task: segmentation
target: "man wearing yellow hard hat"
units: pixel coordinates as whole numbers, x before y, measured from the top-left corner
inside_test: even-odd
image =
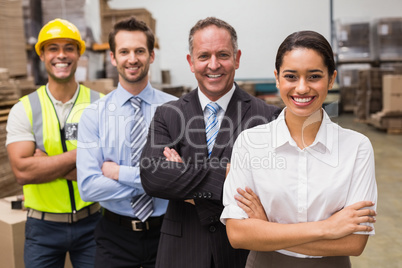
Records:
[[[100,218],[100,207],[99,203],[85,202],[81,199],[77,186],[76,166],[77,129],[81,114],[84,108],[103,95],[78,84],[75,79],[75,74],[79,58],[85,51],[85,44],[77,28],[71,22],[61,19],[56,19],[47,23],[40,31],[35,50],[44,64],[48,75],[48,83],[29,95],[22,97],[18,103],[14,105],[9,114],[7,125],[7,137],[6,144],[11,166],[18,183],[23,185],[25,204],[28,210],[26,226],[24,255],[25,267],[64,267],[65,257],[68,251],[73,267],[93,267],[95,252],[95,243],[93,237],[94,228]]]

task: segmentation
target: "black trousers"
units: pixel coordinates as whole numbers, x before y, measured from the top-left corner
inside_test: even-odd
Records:
[[[96,252],[95,263],[95,267],[102,268],[113,268],[117,267],[122,268],[127,267],[134,268],[138,267],[149,268],[155,267],[156,258],[160,235],[160,228],[154,228],[147,231],[134,231],[110,221],[103,216],[95,229]]]
[[[325,257],[321,258],[300,258],[288,256],[274,251],[272,252],[262,252],[250,251],[247,261],[246,268],[266,268],[270,267],[291,268],[350,268],[351,266],[350,258],[347,256]]]

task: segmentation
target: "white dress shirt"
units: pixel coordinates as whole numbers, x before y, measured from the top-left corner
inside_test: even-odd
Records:
[[[292,138],[285,121],[285,108],[277,119],[269,123],[246,130],[240,134],[234,145],[231,160],[231,168],[224,185],[223,196],[223,203],[225,207],[221,216],[221,221],[225,224],[227,218],[242,219],[248,218],[247,214],[238,206],[234,197],[237,193],[236,188],[250,187],[259,197],[270,222],[274,222],[287,224],[319,221],[326,219],[339,210],[356,202],[365,200],[377,202],[377,191],[373,150],[369,139],[363,135],[352,130],[344,129],[331,121],[327,114],[323,110],[323,119],[319,130],[313,143],[304,149],[300,149]],[[311,257],[305,255],[283,250],[277,252],[296,257]],[[359,234],[374,235],[374,230],[370,232],[359,232]]]
[[[230,91],[229,91],[215,102],[219,105],[221,109],[219,110],[217,114],[218,123],[219,129],[221,124],[229,103],[234,93],[235,89],[235,85],[233,83],[233,86]],[[202,111],[206,111],[205,110],[206,105],[210,103],[211,101],[198,87],[198,96],[199,98]],[[206,120],[205,118],[205,122],[206,124]]]

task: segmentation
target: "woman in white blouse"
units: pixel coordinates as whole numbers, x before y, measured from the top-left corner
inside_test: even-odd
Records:
[[[359,256],[363,251],[369,236],[374,234],[373,226],[377,199],[377,188],[375,179],[373,150],[370,141],[363,135],[351,130],[344,129],[332,122],[322,107],[324,101],[336,78],[336,72],[332,48],[323,36],[313,31],[301,31],[289,35],[280,46],[277,53],[275,68],[276,83],[286,107],[275,121],[245,131],[238,137],[233,148],[230,171],[224,185],[223,202],[225,207],[220,220],[226,225],[228,237],[233,247],[251,250],[246,267],[350,267],[349,256]]]

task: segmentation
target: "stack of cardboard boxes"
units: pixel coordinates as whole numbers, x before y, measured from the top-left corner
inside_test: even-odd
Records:
[[[22,4],[21,0],[0,0],[0,67],[7,68],[9,71],[10,76],[27,76],[27,66],[26,45],[24,29]]]
[[[3,146],[0,146],[0,198],[21,193],[22,193],[22,187],[16,183],[16,181],[10,166],[6,149],[4,145],[6,141],[6,126],[9,112],[12,106],[18,101],[18,97],[17,93],[18,88],[13,79],[10,79],[8,69],[0,68],[0,144]]]
[[[87,27],[85,19],[85,1],[79,0],[60,0],[56,1],[52,0],[41,0],[42,10],[42,17],[43,25],[50,21],[56,18],[60,18],[68,20],[76,26],[80,32],[83,39],[86,39],[87,35]]]
[[[374,50],[375,49],[373,39],[372,22],[365,20],[361,20],[339,19],[336,24],[336,34],[337,40],[335,48],[337,52],[339,61],[353,61],[370,60],[374,59],[375,55]]]
[[[144,21],[153,32],[155,35],[156,21],[148,10],[142,8],[130,9],[114,9],[110,8],[106,0],[100,0],[100,6],[101,28],[102,34],[101,38],[102,42],[107,43],[108,41],[108,36],[115,23],[122,19],[133,16],[142,21]]]
[[[402,18],[382,18],[377,20],[377,41],[378,53],[379,59],[383,61],[386,60],[402,60]]]
[[[369,123],[377,128],[387,130],[388,133],[393,133],[402,134],[402,75],[384,75],[383,80],[383,106],[382,111],[371,115]]]
[[[355,108],[356,104],[356,97],[359,86],[359,71],[371,69],[369,64],[343,64],[338,67],[338,77],[340,89],[340,105],[341,110],[345,112],[353,112]]]
[[[390,70],[383,70],[379,68],[372,68],[365,70],[360,70],[358,74],[359,74],[358,85],[356,92],[355,101],[354,114],[357,119],[364,121],[369,118],[371,114],[375,113],[382,110],[382,86],[383,76],[387,74],[391,74],[394,72]]]
[[[36,88],[32,78],[27,78],[27,66],[26,43],[24,30],[22,0],[0,0],[0,36],[3,38],[0,38],[0,144],[3,144],[0,147],[0,197],[4,197],[17,194],[22,193],[22,187],[16,183],[13,173],[9,164],[6,148],[4,145],[6,140],[6,126],[9,112],[12,106],[16,103],[21,96],[31,92]]]

